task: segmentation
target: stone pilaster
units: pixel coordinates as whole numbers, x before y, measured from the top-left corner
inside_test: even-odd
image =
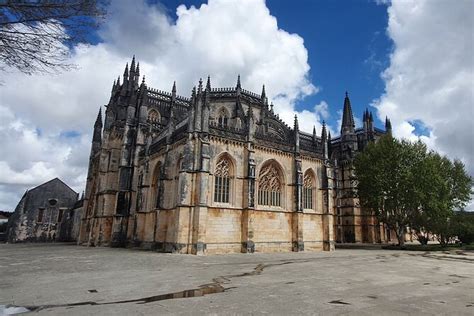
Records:
[[[244,195],[245,193],[247,198],[244,204],[244,208],[242,211],[241,228],[241,232],[242,253],[253,253],[255,250],[255,246],[253,240],[253,230],[251,222],[251,214],[255,207],[255,191],[256,165],[254,157],[255,153],[250,142],[249,142],[247,146],[247,163],[246,190],[244,190]]]
[[[200,156],[200,167],[196,177],[196,187],[198,199],[197,204],[194,208],[193,221],[193,254],[205,254],[206,246],[205,240],[206,230],[206,225],[208,206],[208,190],[209,184],[210,162],[210,144],[207,135],[203,135],[200,140],[201,145]]]

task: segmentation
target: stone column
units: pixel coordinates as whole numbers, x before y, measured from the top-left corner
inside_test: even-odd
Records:
[[[324,189],[323,195],[325,208],[324,207],[323,222],[323,249],[327,251],[332,251],[335,249],[334,232],[334,201],[333,197],[334,191],[333,192],[334,184],[334,174],[333,169],[329,162],[330,161],[326,161],[324,166],[325,170],[326,180],[326,185]]]
[[[303,227],[304,222],[304,218],[302,200],[302,192],[303,178],[301,158],[298,153],[295,157],[295,190],[294,194],[295,204],[295,211],[292,215],[292,219],[293,251],[304,251]]]
[[[241,232],[242,253],[253,253],[255,250],[255,246],[253,240],[253,230],[251,222],[251,217],[252,213],[255,208],[255,189],[256,167],[254,155],[254,151],[251,143],[249,142],[246,149],[247,153],[247,173],[245,186],[244,193],[246,197],[244,202],[241,220]]]

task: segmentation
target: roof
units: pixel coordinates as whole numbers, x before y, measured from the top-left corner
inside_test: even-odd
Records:
[[[48,184],[55,181],[58,181],[70,190],[76,194],[78,194],[77,192],[72,189],[72,188],[63,181],[57,177],[56,177],[33,188],[28,190],[28,191],[32,191]]]

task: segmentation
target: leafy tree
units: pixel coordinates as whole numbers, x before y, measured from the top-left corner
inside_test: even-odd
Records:
[[[474,243],[474,213],[470,212],[460,211],[461,212],[456,212],[451,221],[453,229],[453,234],[459,238],[462,243],[467,244]]]
[[[456,235],[456,223],[453,219],[454,211],[462,209],[470,199],[472,180],[467,174],[463,164],[458,159],[453,162],[435,152],[428,152],[426,146],[420,141],[414,143],[404,140],[400,141],[388,135],[381,138],[378,142],[369,144],[363,152],[356,156],[355,163],[355,175],[358,182],[357,193],[362,206],[374,210],[380,220],[396,233],[399,245],[403,246],[406,229],[410,226],[417,234],[418,239],[422,244],[427,242],[429,233],[433,234],[438,237],[440,243],[445,244]]]
[[[381,138],[378,142],[369,144],[363,152],[357,155],[354,163],[355,169],[355,176],[358,182],[357,195],[362,206],[374,210],[379,220],[395,231],[399,245],[403,246],[407,227],[411,225],[419,210],[420,193],[416,189],[419,175],[416,171],[422,164],[427,153],[426,147],[422,142],[412,143],[404,140],[400,141],[388,135]]]
[[[419,191],[420,201],[420,211],[411,226],[418,232],[419,239],[422,244],[426,240],[419,235],[430,233],[436,236],[441,244],[447,244],[450,240],[456,236],[456,227],[457,223],[453,221],[454,211],[463,209],[470,198],[472,180],[466,173],[463,163],[456,159],[453,163],[446,157],[444,157],[434,152],[430,152],[424,160],[418,171],[419,186],[415,189]]]
[[[95,0],[6,0],[0,2],[0,69],[7,67],[15,68],[26,74],[30,74],[38,72],[47,72],[70,69],[75,66],[68,62],[71,47],[76,43],[89,43],[89,31],[97,27],[99,22],[105,15],[105,1]]]

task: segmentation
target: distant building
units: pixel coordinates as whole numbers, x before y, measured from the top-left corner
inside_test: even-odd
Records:
[[[4,242],[6,241],[7,231],[8,220],[12,213],[10,212],[4,211],[0,211],[0,242]]]
[[[340,135],[332,139],[324,124],[319,135],[300,131],[296,116],[293,127],[288,126],[274,111],[273,104],[269,104],[264,86],[260,94],[242,89],[239,76],[235,88],[212,88],[210,77],[205,84],[201,79],[189,98],[178,95],[175,84],[170,93],[148,87],[144,80],[140,83],[139,67],[133,58],[130,68],[126,66],[122,80],[114,82],[104,121],[100,110],[94,126],[79,243],[84,245],[107,246],[134,246],[168,252],[200,254],[209,253],[333,250],[335,242],[387,242],[392,237],[371,211],[362,209],[354,194],[356,183],[352,180],[354,156],[370,143],[391,132],[391,123],[387,118],[384,130],[375,127],[372,113],[366,110],[363,115],[363,127],[356,129],[349,96],[345,95]]]
[[[16,207],[14,212],[10,217],[8,223],[8,242],[37,241],[45,242],[48,241],[73,241],[77,239],[79,221],[82,211],[82,200],[78,200],[78,194],[57,177],[32,189],[27,190]]]

